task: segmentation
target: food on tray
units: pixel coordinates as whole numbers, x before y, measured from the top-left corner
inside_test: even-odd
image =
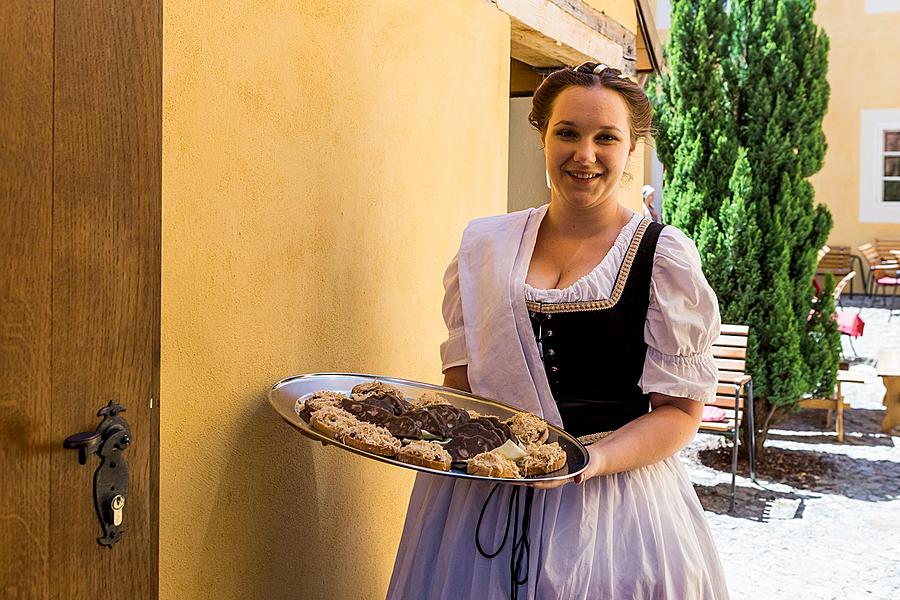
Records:
[[[357,385],[352,388],[351,393],[356,396],[379,398],[392,398],[396,400],[399,405],[408,405],[409,403],[404,397],[403,392],[397,388],[379,381],[374,381]]]
[[[450,470],[452,460],[450,454],[439,444],[432,441],[416,440],[408,443],[400,448],[397,454],[397,458],[401,461],[412,464],[445,471]]]
[[[417,407],[424,407],[442,405],[451,405],[450,401],[434,392],[425,392],[418,398],[412,401],[412,404]]]
[[[515,442],[511,439],[506,441],[503,445],[494,449],[493,451],[504,456],[514,461],[519,461],[527,455],[527,452]]]
[[[566,455],[558,443],[547,444],[549,426],[544,420],[530,413],[521,412],[504,421],[497,417],[453,406],[447,399],[434,392],[425,392],[417,400],[407,401],[400,389],[382,382],[375,381],[354,386],[351,397],[331,390],[318,392],[297,403],[294,410],[315,429],[352,447],[383,456],[394,457],[406,463],[448,471],[454,463],[464,463],[467,473],[492,477],[514,478],[551,473],[566,465]]]
[[[505,421],[514,434],[527,446],[534,444],[542,444],[548,439],[549,431],[547,422],[533,414],[525,412],[520,412]]]
[[[451,439],[446,448],[456,462],[468,460],[480,453],[490,451],[504,444],[511,436],[509,430],[502,427],[499,419],[482,416],[465,422],[453,429]]]
[[[553,472],[563,467],[566,463],[566,455],[564,450],[560,447],[558,443],[554,442],[549,444],[533,445],[529,447],[528,454],[521,459],[519,463],[525,476],[534,475],[541,475]]]
[[[311,412],[318,410],[327,406],[338,406],[341,400],[347,398],[347,396],[339,392],[325,390],[315,393],[305,400],[305,405],[306,409]]]
[[[519,468],[514,461],[498,453],[492,452],[484,452],[474,456],[471,460],[468,461],[466,469],[469,474],[492,477],[511,478],[520,478]]]
[[[327,406],[312,413],[310,419],[311,426],[316,429],[328,435],[333,439],[337,439],[353,426],[360,424],[359,420],[349,413],[338,407],[332,406]]]
[[[294,408],[295,413],[304,418],[304,420],[309,421],[310,413],[320,409],[326,406],[338,406],[341,399],[348,398],[343,393],[326,390],[315,393],[306,398],[301,398],[296,401]]]
[[[370,423],[362,422],[346,429],[341,436],[341,441],[349,446],[383,456],[394,457],[402,444],[388,430]]]

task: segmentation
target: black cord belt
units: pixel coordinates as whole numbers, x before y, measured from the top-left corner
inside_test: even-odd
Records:
[[[529,531],[531,516],[531,510],[535,489],[529,486],[525,488],[524,508],[520,530],[519,526],[520,486],[515,486],[511,492],[508,504],[505,529],[503,539],[495,551],[487,552],[480,542],[480,529],[486,509],[495,493],[502,484],[495,483],[482,506],[475,533],[475,542],[479,553],[485,558],[492,559],[500,554],[509,537],[511,520],[513,524],[513,534],[509,568],[510,572],[510,600],[518,600],[518,587],[528,582],[530,550]],[[520,575],[523,569],[524,558],[524,574]]]

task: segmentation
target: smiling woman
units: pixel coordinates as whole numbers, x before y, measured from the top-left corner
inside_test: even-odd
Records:
[[[717,299],[703,276],[696,247],[680,230],[643,219],[621,204],[621,182],[629,156],[651,130],[651,108],[643,90],[615,69],[589,63],[551,73],[536,91],[529,121],[540,131],[551,188],[550,205],[474,221],[466,228],[458,255],[446,270],[443,310],[449,334],[441,349],[446,384],[512,404],[562,427],[586,444],[591,461],[577,478],[536,485],[523,493],[508,486],[492,489],[473,483],[417,477],[387,598],[447,599],[500,597],[629,599],[674,598],[717,600],[729,597],[721,565],[699,501],[676,454],[696,433],[705,401],[715,396],[717,374],[711,348],[720,328]]]

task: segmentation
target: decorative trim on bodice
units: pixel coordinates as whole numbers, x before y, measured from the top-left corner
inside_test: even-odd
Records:
[[[614,307],[619,300],[625,288],[634,259],[650,221],[642,218],[633,236],[616,277],[615,284],[609,299],[559,303],[548,303],[526,300],[526,305],[529,311],[543,313],[579,312],[608,309]]]

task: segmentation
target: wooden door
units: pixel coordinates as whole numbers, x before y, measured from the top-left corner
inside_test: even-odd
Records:
[[[69,599],[158,598],[158,478],[161,162],[161,0],[12,0],[0,2],[0,282],[0,598]],[[109,549],[96,543],[102,532],[93,504],[93,476],[100,459],[94,455],[80,466],[76,451],[62,448],[67,435],[97,428],[97,411],[112,398],[125,406],[133,442],[124,454],[130,470],[122,539]]]

